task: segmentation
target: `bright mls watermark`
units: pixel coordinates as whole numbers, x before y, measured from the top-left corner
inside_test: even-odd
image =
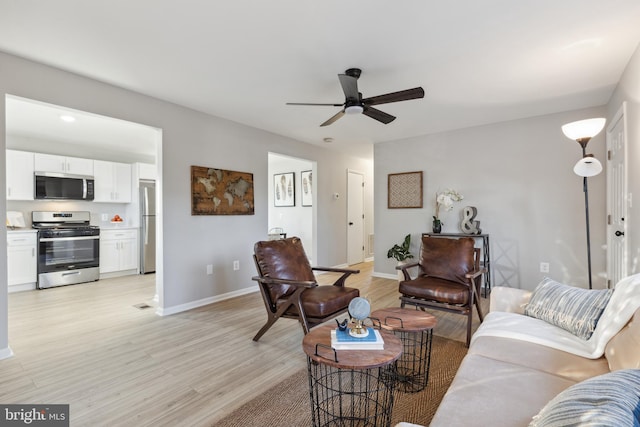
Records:
[[[40,405],[24,404],[0,404],[0,425],[9,427],[18,426],[53,427],[69,427],[69,404],[63,404]]]

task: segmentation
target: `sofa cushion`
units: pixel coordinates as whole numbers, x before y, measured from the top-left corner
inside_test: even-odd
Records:
[[[574,425],[633,427],[640,425],[640,370],[634,369],[630,370],[622,370],[602,375],[589,379],[570,387],[551,400],[532,420],[530,427]]]
[[[451,385],[446,393],[429,427],[476,426],[507,427],[526,426],[532,418],[546,403],[563,390],[575,384],[576,382],[534,369],[469,353],[464,359]]]
[[[589,378],[609,372],[609,366],[605,358],[589,359],[559,350],[526,341],[497,337],[480,337],[474,341],[473,345],[469,348],[468,354],[477,355],[534,369],[564,378],[574,382],[579,382]]]
[[[590,290],[578,288],[559,283],[549,278],[545,278],[535,289],[524,311],[525,315],[541,319],[566,330],[585,340],[590,338],[611,296],[611,290],[607,289],[599,290]]]

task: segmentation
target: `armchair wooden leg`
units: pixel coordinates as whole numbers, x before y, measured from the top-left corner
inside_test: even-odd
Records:
[[[274,316],[271,316],[265,324],[258,332],[254,337],[253,340],[257,342],[268,329],[277,321],[278,317]]]
[[[467,325],[467,332],[466,345],[467,349],[470,346],[471,332],[472,327],[473,311],[471,306],[469,309]]]

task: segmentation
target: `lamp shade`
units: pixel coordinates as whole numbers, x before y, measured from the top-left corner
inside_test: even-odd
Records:
[[[590,156],[586,156],[579,160],[574,167],[574,173],[580,176],[585,177],[591,177],[599,174],[603,169],[602,165],[600,161],[594,157]]]
[[[577,140],[585,138],[591,138],[597,135],[604,127],[606,120],[605,118],[594,118],[590,119],[582,120],[569,123],[562,126],[562,130],[565,136],[573,140]]]

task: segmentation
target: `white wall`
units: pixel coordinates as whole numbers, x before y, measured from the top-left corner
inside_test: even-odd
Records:
[[[302,196],[301,171],[313,170],[313,162],[269,153],[268,184],[268,192],[269,222],[268,226],[269,230],[276,227],[282,228],[289,238],[295,236],[300,238],[306,253],[313,265],[315,264],[314,253],[315,248],[313,230],[313,206],[302,206]],[[293,171],[295,182],[295,206],[287,207],[279,207],[275,206],[274,195],[274,174],[288,173]]]
[[[386,258],[386,251],[408,233],[412,234],[412,252],[417,255],[421,232],[430,231],[435,208],[435,192],[451,187],[463,194],[464,200],[454,205],[454,209],[443,216],[443,232],[457,232],[463,206],[476,206],[483,233],[490,233],[492,260],[492,286],[509,286],[533,290],[543,275],[539,270],[539,262],[550,262],[549,276],[561,281],[584,287],[588,287],[584,201],[582,179],[573,173],[573,166],[582,156],[580,145],[563,136],[561,125],[576,120],[605,115],[603,107],[493,124],[376,145],[374,151],[376,197],[375,202],[375,272],[382,274],[394,274],[395,260]],[[594,288],[606,287],[602,276],[605,272],[605,173],[589,179],[589,187]],[[424,207],[420,209],[387,209],[386,191],[388,173],[424,171]],[[604,132],[589,143],[587,151],[604,160],[605,140]]]
[[[346,263],[346,199],[332,200],[330,195],[336,192],[346,193],[346,169],[370,170],[372,160],[344,156],[321,147],[303,143],[215,117],[90,79],[0,52],[0,95],[10,94],[155,127],[163,130],[162,151],[158,166],[162,179],[163,227],[164,258],[159,268],[163,277],[163,291],[160,297],[161,306],[168,310],[247,288],[256,288],[250,277],[255,274],[252,257],[254,241],[263,238],[268,227],[268,151],[317,162],[317,176],[323,177],[317,185],[317,262],[324,265],[340,265]],[[191,216],[190,209],[190,165],[208,166],[254,173],[255,216]],[[0,352],[8,347],[7,321],[6,243],[0,246]],[[5,120],[0,120],[0,164],[5,165]],[[0,212],[6,210],[5,176],[1,173]],[[214,264],[214,275],[206,275],[206,264]],[[240,260],[240,271],[232,271],[233,260]],[[0,240],[6,242],[6,229],[0,228]],[[3,101],[0,105],[0,117],[5,117],[5,105]]]
[[[626,68],[616,89],[608,104],[607,116],[610,121],[624,102],[627,101],[627,135],[628,151],[627,155],[628,165],[628,191],[631,195],[635,195],[635,202],[629,207],[626,237],[628,241],[629,255],[628,274],[640,273],[640,209],[638,205],[638,197],[640,197],[640,44]]]

